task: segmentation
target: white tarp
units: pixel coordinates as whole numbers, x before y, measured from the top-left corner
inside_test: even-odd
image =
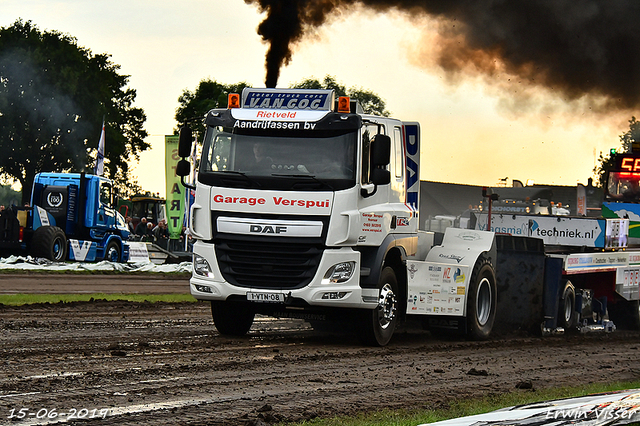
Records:
[[[192,262],[183,262],[175,264],[166,264],[158,265],[149,261],[136,263],[116,263],[107,261],[103,261],[91,263],[81,262],[54,262],[40,258],[17,256],[12,256],[5,258],[0,258],[0,270],[27,270],[50,271],[105,271],[128,272],[139,272],[162,273],[180,272],[191,273],[192,269]]]
[[[510,425],[514,426],[555,425],[581,425],[585,426],[608,425],[620,425],[640,422],[640,389],[628,390],[580,397],[534,403],[520,406],[510,407],[484,414],[453,419],[429,424],[431,426],[467,426]]]

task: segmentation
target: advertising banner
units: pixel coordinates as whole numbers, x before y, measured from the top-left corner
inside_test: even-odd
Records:
[[[605,248],[618,248],[627,246],[628,219],[600,219],[581,217],[550,216],[540,215],[524,215],[492,214],[491,225],[491,231],[498,233],[539,238],[543,239],[545,245],[571,246]],[[476,230],[487,230],[488,214],[477,215]]]
[[[468,266],[441,263],[414,261],[408,261],[409,282],[407,308],[407,314],[445,315],[452,316],[463,316],[466,312],[466,285],[470,274]]]
[[[182,231],[183,223],[183,217],[185,209],[185,193],[186,189],[181,185],[180,177],[176,175],[176,170],[177,164],[180,159],[178,155],[178,147],[179,135],[165,136],[165,154],[166,176],[166,195],[167,225],[170,239],[179,239]]]
[[[578,184],[577,187],[577,216],[587,216],[587,203],[586,190],[584,185]]]
[[[633,203],[613,202],[602,202],[602,216],[606,218],[628,218],[630,222],[629,229],[629,237],[636,239],[640,238],[640,204]]]

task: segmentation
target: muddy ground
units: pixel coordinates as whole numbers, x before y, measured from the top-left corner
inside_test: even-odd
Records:
[[[483,342],[472,342],[459,338],[436,338],[413,324],[403,327],[386,348],[362,347],[352,335],[314,332],[305,322],[258,317],[247,338],[228,338],[218,335],[212,323],[208,303],[157,304],[95,301],[91,302],[19,307],[0,306],[0,424],[20,425],[53,423],[116,425],[251,425],[353,414],[383,409],[444,408],[454,399],[509,392],[528,392],[528,388],[540,388],[583,383],[640,380],[640,334],[628,332],[558,336],[548,338],[520,335]],[[40,419],[44,414],[58,417]]]

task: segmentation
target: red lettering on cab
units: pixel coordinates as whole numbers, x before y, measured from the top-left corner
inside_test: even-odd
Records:
[[[258,205],[262,205],[266,203],[266,201],[264,198],[246,197],[226,197],[220,194],[215,194],[212,200],[217,203],[228,204],[246,204],[252,206]]]

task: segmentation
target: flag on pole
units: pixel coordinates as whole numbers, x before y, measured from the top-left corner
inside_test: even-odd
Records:
[[[105,128],[104,117],[103,121],[101,133],[99,141],[97,156],[96,163],[94,171],[94,174],[98,176],[102,176],[104,171],[104,163],[105,141]]]

